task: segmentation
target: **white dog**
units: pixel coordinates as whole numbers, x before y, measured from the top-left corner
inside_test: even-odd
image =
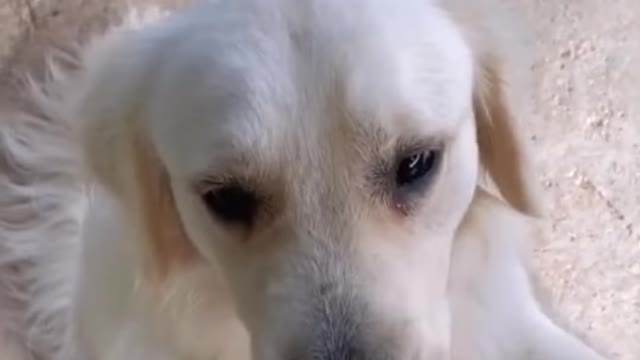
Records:
[[[520,52],[506,34],[512,31],[486,2],[458,0],[221,0],[207,2],[138,30],[115,30],[92,43],[74,73],[47,86],[35,97],[41,112],[8,120],[3,128],[0,188],[0,280],[24,316],[13,325],[39,360],[590,360],[603,359],[575,337],[554,324],[537,300],[526,260],[527,216],[539,211],[535,177],[528,170],[526,150],[515,119],[514,91],[522,90],[507,69]]]

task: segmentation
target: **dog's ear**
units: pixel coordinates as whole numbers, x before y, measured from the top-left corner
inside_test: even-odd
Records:
[[[474,90],[473,106],[476,120],[477,137],[482,168],[486,170],[495,186],[506,202],[516,209],[526,214],[533,215],[539,215],[541,211],[541,202],[536,175],[531,169],[528,147],[516,118],[509,94],[509,85],[503,77],[504,67],[497,57],[486,56],[478,61],[477,66],[476,82]]]
[[[474,84],[473,105],[476,121],[477,135],[482,169],[489,175],[488,185],[481,179],[482,185],[495,186],[502,197],[510,206],[528,215],[540,215],[542,211],[542,201],[536,174],[532,171],[527,145],[519,122],[522,111],[519,105],[514,105],[516,100],[520,101],[520,91],[529,87],[528,65],[534,48],[528,35],[530,26],[524,16],[510,7],[505,7],[493,0],[474,1],[458,0],[451,0],[441,3],[454,22],[458,24],[463,36],[473,55],[474,61]]]
[[[122,203],[132,227],[132,240],[140,243],[140,250],[145,271],[158,279],[162,279],[193,261],[197,253],[184,231],[174,200],[169,176],[147,135],[146,102],[154,59],[147,44],[143,43],[135,32],[120,30],[107,35],[91,45],[84,58],[77,83],[75,100],[72,107],[75,120],[83,123],[81,135],[88,174]]]

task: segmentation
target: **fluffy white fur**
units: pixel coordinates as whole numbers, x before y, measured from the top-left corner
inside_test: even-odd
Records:
[[[52,81],[32,96],[39,112],[4,115],[0,144],[0,289],[16,307],[10,311],[17,319],[5,327],[19,334],[35,358],[50,360],[212,360],[347,360],[533,360],[602,359],[593,350],[553,323],[538,302],[527,266],[527,216],[539,213],[539,198],[517,122],[517,94],[527,87],[514,76],[528,71],[518,66],[521,53],[497,7],[485,1],[443,0],[221,0],[206,2],[159,23],[132,30],[117,29],[93,42],[78,61],[78,70],[66,75],[52,73]],[[406,142],[442,149],[442,164],[427,187],[399,199],[381,181]],[[205,207],[200,197],[210,184],[238,180],[267,200],[250,229],[227,224]]]

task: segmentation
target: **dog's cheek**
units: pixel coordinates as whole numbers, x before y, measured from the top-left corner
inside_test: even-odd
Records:
[[[384,347],[396,354],[407,354],[400,358],[412,358],[413,354],[435,351],[445,351],[449,342],[449,308],[447,296],[447,284],[449,267],[450,235],[440,233],[434,229],[416,224],[413,228],[393,232],[379,228],[368,233],[366,244],[358,248],[358,257],[352,260],[359,272],[356,284],[359,293],[366,306],[366,328],[372,331],[368,338],[389,343]]]
[[[448,276],[449,261],[454,240],[458,227],[466,214],[476,191],[478,174],[477,146],[475,140],[475,129],[471,118],[460,129],[458,134],[448,146],[443,168],[438,180],[425,196],[421,204],[414,213],[399,221],[394,217],[378,217],[365,219],[356,225],[356,253],[365,273],[380,284],[380,299],[390,296],[389,301],[403,301],[402,306],[412,308],[411,302],[415,302],[415,307],[422,308],[432,299],[437,299],[444,293]],[[396,287],[395,291],[390,289]]]
[[[205,266],[209,269],[210,282],[218,284],[237,299],[255,299],[254,293],[247,294],[247,287],[250,291],[252,283],[247,286],[238,286],[245,283],[241,280],[250,269],[250,265],[245,258],[241,257],[233,245],[236,240],[228,232],[213,223],[210,215],[202,205],[197,195],[192,192],[188,186],[175,180],[172,185],[177,211],[187,236],[185,240],[191,242]]]
[[[419,221],[427,223],[444,231],[455,232],[468,210],[478,185],[479,165],[478,147],[475,134],[475,125],[470,114],[469,121],[464,122],[453,139],[446,146],[445,156],[437,182],[428,196],[419,216]]]

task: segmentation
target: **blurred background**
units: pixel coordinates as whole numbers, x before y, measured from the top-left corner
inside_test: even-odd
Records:
[[[497,0],[519,13],[531,26],[535,56],[531,69],[534,74],[535,91],[523,113],[539,170],[537,176],[544,187],[547,206],[546,218],[538,222],[540,241],[536,246],[536,263],[542,274],[542,281],[549,288],[560,319],[613,359],[640,360],[640,0]],[[171,10],[184,5],[189,0],[0,0],[0,112],[20,111],[21,104],[16,92],[17,75],[27,72],[38,74],[42,68],[43,51],[52,46],[65,47],[73,41],[84,39],[127,17],[132,22],[161,17]],[[0,360],[5,352],[0,338]]]

